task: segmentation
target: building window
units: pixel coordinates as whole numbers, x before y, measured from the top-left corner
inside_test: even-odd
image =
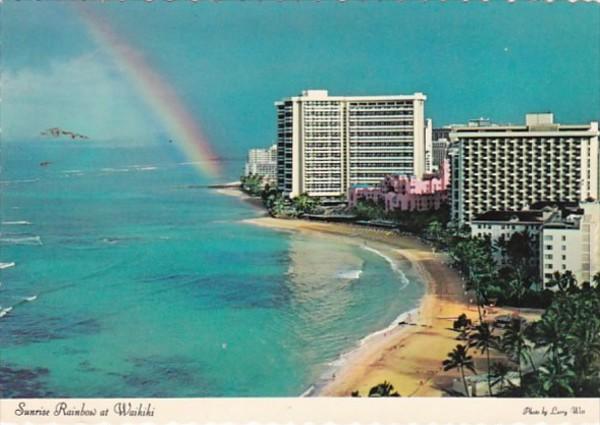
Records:
[[[549,241],[553,240],[553,236],[551,235],[545,235],[544,238],[544,240]]]
[[[548,254],[544,255],[544,258],[550,260],[554,259],[553,258],[553,255],[551,254]]]
[[[562,237],[562,241],[566,241],[566,236],[563,235]]]
[[[546,264],[545,267],[547,269],[553,269],[553,265],[551,264]]]
[[[568,248],[564,245],[562,245],[562,251],[566,251],[567,249]]]
[[[565,261],[566,261],[566,255],[562,255],[562,260]]]

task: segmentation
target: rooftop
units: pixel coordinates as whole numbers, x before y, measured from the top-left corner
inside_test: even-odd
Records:
[[[543,210],[529,210],[527,211],[489,211],[476,217],[471,221],[475,222],[501,222],[524,223],[543,223]]]
[[[565,217],[571,214],[583,215],[584,211],[580,206],[578,202],[562,202],[544,201],[540,201],[534,203],[529,206],[531,210],[557,209],[561,212],[561,216]]]
[[[566,136],[575,135],[581,136],[583,132],[587,136],[599,135],[597,120],[589,123],[575,124],[561,124],[554,122],[554,115],[550,112],[542,113],[529,113],[525,115],[525,124],[498,124],[492,123],[488,118],[481,118],[469,121],[468,125],[453,125],[450,137],[452,141],[458,138],[473,137],[480,138],[484,132],[488,137],[501,137],[506,133],[524,133],[529,136],[538,134],[546,137],[548,133],[554,133]]]

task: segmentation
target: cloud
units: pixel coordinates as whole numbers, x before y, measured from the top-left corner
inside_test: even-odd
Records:
[[[17,71],[6,71],[2,77],[2,99],[1,112],[2,136],[4,140],[24,140],[36,137],[40,131],[56,126],[88,135],[93,138],[106,140],[110,139],[141,143],[157,134],[158,128],[133,90],[116,69],[95,52],[92,52],[63,62],[54,62],[46,69],[23,68]]]

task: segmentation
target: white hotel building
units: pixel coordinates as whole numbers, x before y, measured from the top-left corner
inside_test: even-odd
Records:
[[[474,237],[489,237],[492,242],[497,242],[502,236],[508,240],[516,232],[528,232],[531,238],[535,264],[539,269],[540,280],[545,288],[555,272],[563,273],[571,271],[579,283],[590,282],[594,275],[600,272],[600,202],[562,203],[540,202],[531,206],[532,210],[514,211],[490,211],[474,218],[471,222],[471,232]],[[494,256],[498,266],[511,266],[496,250]]]
[[[469,223],[475,216],[490,211],[519,211],[537,201],[576,202],[590,199],[597,200],[600,196],[598,122],[575,125],[554,124],[552,113],[526,114],[526,125],[502,125],[454,126],[450,134],[452,165],[451,213],[453,222],[458,225]]]
[[[269,182],[275,182],[277,175],[277,145],[273,145],[267,149],[250,149],[248,152],[248,157],[245,166],[245,176],[254,175],[259,175],[264,177]]]
[[[541,238],[542,248],[541,267],[541,274],[544,284],[551,280],[554,272],[563,273],[568,270],[574,274],[579,284],[586,281],[590,282],[594,275],[600,272],[600,202],[586,202],[581,204],[582,210],[580,214],[574,214],[564,217],[554,217],[543,225]]]
[[[431,121],[424,119],[424,107],[426,96],[422,94],[385,96],[330,96],[326,90],[307,90],[299,96],[287,98],[275,103],[277,111],[278,187],[287,197],[295,197],[305,192],[311,196],[332,197],[344,195],[352,185],[360,184],[376,185],[388,174],[406,174],[420,177],[431,169]]]

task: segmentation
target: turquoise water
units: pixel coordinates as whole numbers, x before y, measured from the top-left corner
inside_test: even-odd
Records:
[[[2,146],[0,263],[16,263],[0,270],[0,303],[3,312],[12,307],[0,320],[0,386],[3,397],[99,397],[290,396],[299,395],[329,370],[343,352],[353,349],[363,337],[390,324],[400,312],[414,308],[424,291],[406,264],[399,264],[406,274],[395,272],[385,258],[361,246],[330,238],[279,232],[239,222],[261,212],[235,198],[197,186],[204,184],[193,164],[187,163],[171,146],[113,147],[97,143],[46,142],[7,143]],[[232,160],[223,162],[225,182],[234,180],[243,163]],[[44,168],[38,164],[43,161],[52,162]]]

